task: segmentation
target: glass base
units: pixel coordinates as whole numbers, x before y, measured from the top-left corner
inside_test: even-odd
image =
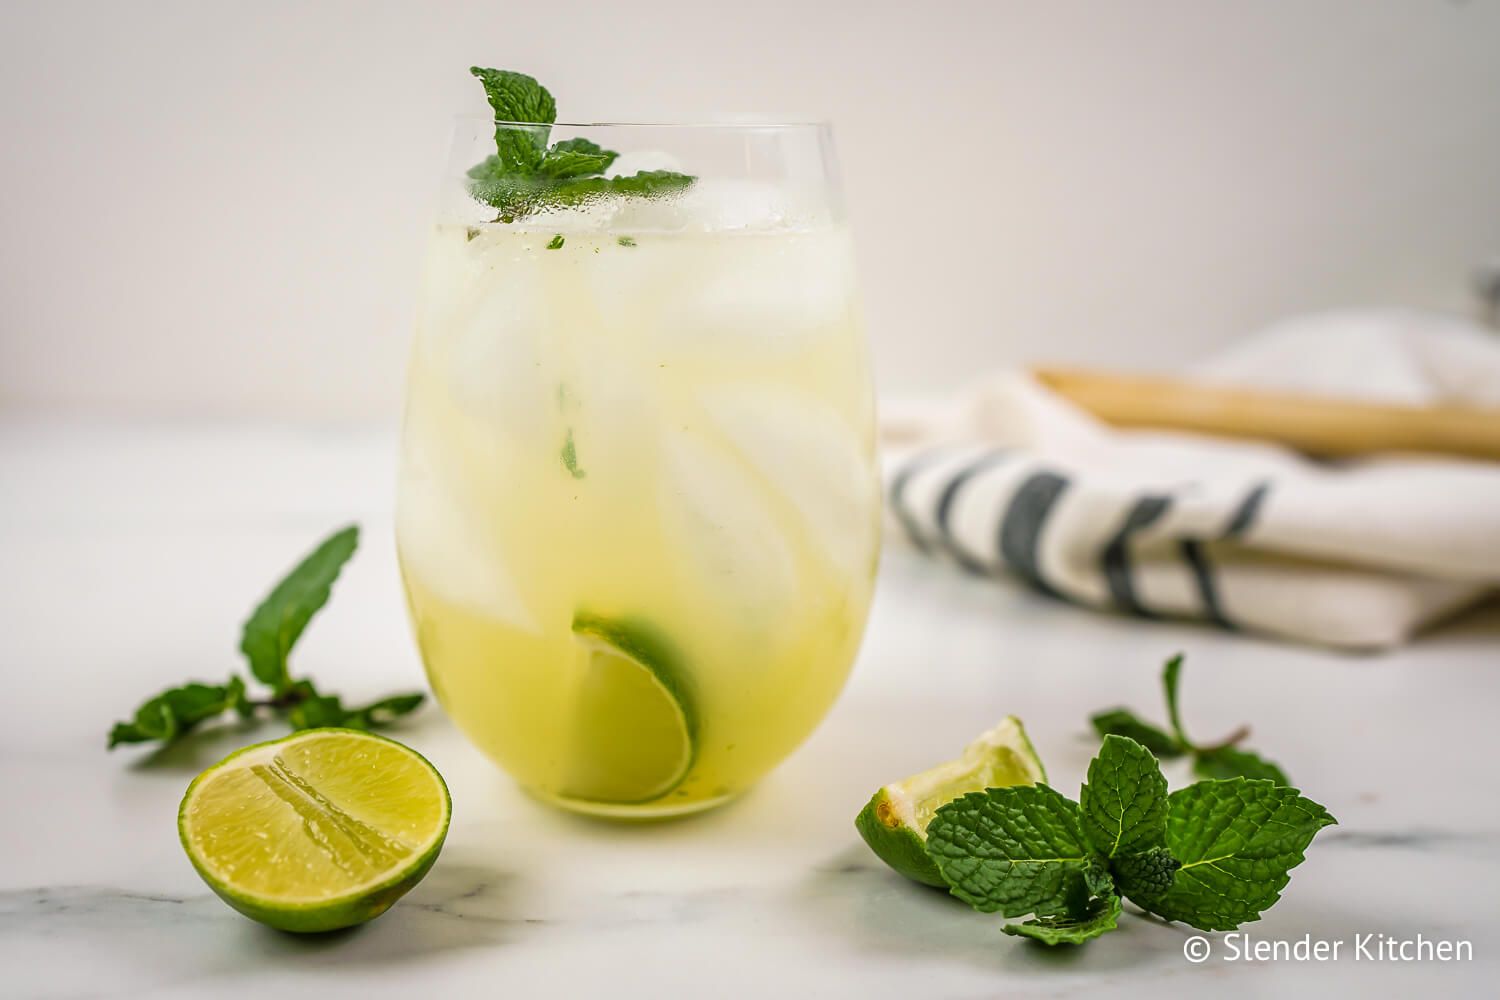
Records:
[[[741,794],[736,792],[681,803],[665,801],[632,804],[603,802],[565,797],[522,786],[529,795],[547,804],[572,813],[618,821],[649,821],[679,818],[700,813],[722,806]]]

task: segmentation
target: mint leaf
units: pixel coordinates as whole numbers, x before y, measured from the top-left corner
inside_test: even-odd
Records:
[[[1035,913],[1041,917],[1068,913],[1095,855],[1080,830],[1078,805],[1046,785],[991,788],[959,797],[937,810],[927,828],[927,850],[953,894],[982,912],[999,912],[1009,917]]]
[[[604,149],[597,144],[585,138],[574,138],[556,143],[547,151],[539,168],[539,173],[550,178],[567,178],[602,173],[617,159],[618,153]]]
[[[555,234],[546,246],[546,249],[551,250],[561,249],[565,244],[565,237],[561,234]]]
[[[499,210],[499,220],[508,223],[533,211],[540,203],[541,193],[547,188],[547,183],[539,181],[530,175],[512,173],[497,155],[491,155],[467,171],[470,195],[477,200]]]
[[[1128,710],[1119,708],[1097,713],[1089,719],[1099,737],[1118,735],[1134,740],[1144,746],[1160,759],[1169,759],[1181,756],[1185,751],[1174,737],[1157,727],[1141,720]]]
[[[540,177],[522,177],[496,172],[487,160],[469,171],[471,192],[476,199],[500,210],[500,221],[508,222],[550,209],[585,206],[608,198],[627,197],[657,198],[677,193],[689,187],[697,179],[689,175],[668,171],[646,171],[626,176],[608,178],[597,176],[551,179]]]
[[[1106,896],[1115,894],[1114,878],[1106,861],[1098,856],[1091,858],[1083,874],[1082,889],[1084,893],[1083,902],[1094,896]],[[1077,905],[1069,911],[1075,913],[1082,913],[1081,909]]]
[[[574,479],[584,479],[587,473],[579,467],[573,430],[569,428],[566,433],[565,440],[560,453],[561,460],[565,468]]]
[[[1192,756],[1194,772],[1203,778],[1222,779],[1238,776],[1268,779],[1282,785],[1290,782],[1280,767],[1250,751],[1238,749],[1238,745],[1249,733],[1248,727],[1241,727],[1215,745],[1194,744],[1187,735],[1182,721],[1180,705],[1180,681],[1184,658],[1179,653],[1164,663],[1162,682],[1172,732],[1168,732],[1141,720],[1127,709],[1118,708],[1096,713],[1089,721],[1101,738],[1113,734],[1133,739],[1143,745],[1160,759],[1169,759],[1188,754]]]
[[[1167,786],[1156,759],[1144,746],[1133,740],[1113,734],[1105,737],[1100,750],[1091,763],[1080,796],[1081,829],[1092,847],[1107,858],[1134,853],[1162,845],[1165,841],[1167,802]]]
[[[505,173],[529,174],[538,170],[544,159],[550,128],[522,129],[508,127],[503,123],[549,126],[556,120],[556,106],[552,95],[532,77],[522,73],[471,66],[470,73],[481,81],[497,122],[495,137],[499,164]]]
[[[337,532],[324,541],[283,579],[254,611],[243,627],[241,649],[249,661],[251,672],[256,679],[270,686],[277,695],[285,693],[291,685],[286,659],[308,623],[329,599],[332,585],[358,545],[359,527],[352,525]]]
[[[1148,850],[1116,857],[1112,862],[1114,879],[1120,893],[1138,902],[1159,896],[1171,887],[1174,873],[1180,868],[1180,864],[1165,847],[1154,847]]]
[[[1280,767],[1253,752],[1228,746],[1198,751],[1193,762],[1193,770],[1200,777],[1210,779],[1226,779],[1236,777],[1257,778],[1270,780],[1279,785],[1288,785],[1289,781]]]
[[[237,676],[231,679],[227,694],[231,701],[231,707],[242,720],[248,720],[254,717],[256,706],[248,697],[244,682]]]
[[[1185,922],[1201,930],[1228,930],[1255,919],[1276,901],[1289,881],[1289,871],[1304,860],[1304,851],[1320,829],[1337,821],[1320,805],[1302,796],[1297,790],[1260,779],[1237,778],[1219,781],[1201,781],[1168,797],[1167,850],[1181,864],[1166,892],[1141,898],[1126,892],[1133,901],[1166,919]]]
[[[1186,735],[1181,722],[1178,701],[1178,691],[1184,655],[1179,653],[1169,659],[1164,665],[1162,679],[1168,711],[1170,725],[1178,743],[1182,746],[1191,749],[1193,745]]]
[[[294,730],[300,730],[331,726],[345,726],[347,715],[342,706],[341,699],[336,695],[324,695],[314,692],[311,696],[295,704],[287,713],[287,721]]]
[[[695,182],[696,178],[690,175],[667,170],[640,171],[627,176],[618,176],[602,182],[607,185],[607,194],[643,197],[658,197],[684,190]]]
[[[341,725],[351,728],[369,729],[388,724],[399,717],[410,713],[419,707],[425,700],[425,694],[418,692],[388,697],[357,709],[348,710]]]
[[[397,718],[413,711],[423,703],[425,695],[421,693],[409,693],[388,697],[359,708],[346,709],[338,695],[322,695],[309,684],[305,684],[306,696],[291,707],[287,715],[288,722],[296,730],[332,726],[368,730],[388,724]]]
[[[1049,946],[1064,944],[1077,945],[1116,929],[1121,910],[1121,901],[1117,895],[1110,894],[1092,899],[1087,910],[1077,917],[1063,915],[1042,917],[1016,924],[1007,924],[1002,929],[1005,934],[1026,937]]]
[[[220,715],[244,702],[244,681],[234,676],[226,686],[192,683],[169,689],[143,703],[130,721],[116,722],[109,735],[108,748],[112,749],[119,744],[158,741],[169,743],[204,721]]]

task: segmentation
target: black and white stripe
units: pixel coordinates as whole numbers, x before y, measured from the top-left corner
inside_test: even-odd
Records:
[[[1090,489],[1088,478],[1058,467],[1040,465],[1031,457],[997,449],[956,452],[950,449],[923,452],[900,464],[890,482],[889,499],[893,514],[913,542],[925,552],[946,554],[968,573],[983,575],[1010,572],[1044,593],[1084,603],[1106,605],[1143,618],[1199,616],[1228,629],[1237,627],[1224,601],[1218,572],[1207,545],[1212,540],[1243,540],[1256,522],[1271,487],[1267,481],[1254,482],[1239,498],[1223,505],[1223,530],[1214,538],[1202,538],[1202,519],[1197,534],[1180,534],[1193,519],[1172,518],[1179,498],[1172,490],[1144,489],[1134,494],[1109,492],[1101,485],[1088,494],[1086,504],[1074,504],[1067,518],[1056,517],[1059,508]],[[1143,594],[1134,550],[1144,539],[1174,549],[1197,601],[1197,607],[1153,607]],[[1059,551],[1076,554],[1080,546],[1093,553],[1091,570],[1057,563]],[[1055,522],[1061,535],[1045,546],[1049,524]],[[990,525],[981,535],[973,529],[976,516]],[[954,523],[962,508],[963,531]],[[979,537],[993,539],[988,545],[978,546]]]

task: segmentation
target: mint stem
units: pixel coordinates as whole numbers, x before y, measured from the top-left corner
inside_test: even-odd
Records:
[[[1193,752],[1200,754],[1210,753],[1234,747],[1250,736],[1251,730],[1248,725],[1241,725],[1218,743],[1204,746],[1195,745],[1190,748]]]

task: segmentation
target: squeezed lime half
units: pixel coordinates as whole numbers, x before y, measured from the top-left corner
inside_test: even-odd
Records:
[[[635,619],[613,619],[579,613],[572,624],[578,659],[578,688],[571,715],[571,731],[560,794],[567,799],[604,804],[627,805],[648,803],[663,798],[679,787],[690,771],[696,755],[697,725],[687,674],[670,642],[652,627]]]
[[[425,876],[438,856],[449,825],[452,801],[440,775],[421,755],[397,742],[362,731],[324,727],[244,748],[204,771],[190,784],[179,808],[178,825],[181,841],[195,869],[216,894],[241,913],[269,926],[292,932],[327,931],[363,923],[381,914]]]
[[[879,789],[856,818],[856,828],[875,854],[894,870],[916,881],[936,887],[947,886],[925,849],[926,829],[934,813],[944,805],[966,793],[987,788],[1031,784],[1045,781],[1045,771],[1018,718],[1010,715],[967,746],[959,758]]]

